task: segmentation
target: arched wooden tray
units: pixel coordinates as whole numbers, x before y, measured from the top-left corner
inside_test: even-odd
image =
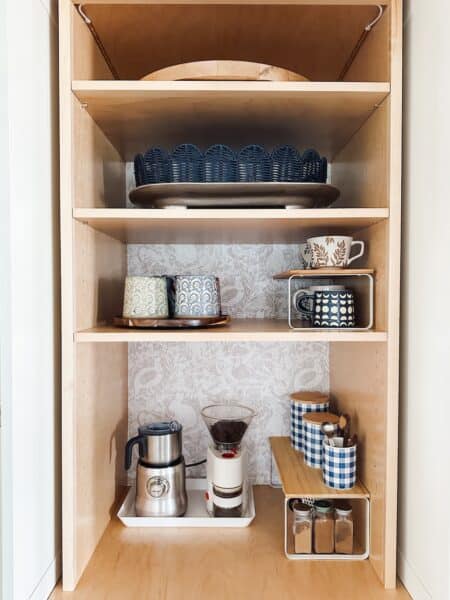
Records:
[[[244,61],[224,60],[206,60],[173,65],[153,72],[141,78],[143,81],[165,81],[188,80],[193,81],[197,80],[202,81],[208,80],[215,81],[277,81],[281,82],[296,81],[309,81],[306,77],[283,68],[265,64]]]

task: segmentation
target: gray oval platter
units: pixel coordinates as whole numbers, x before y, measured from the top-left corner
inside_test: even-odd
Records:
[[[168,208],[173,207],[198,208],[278,208],[282,207],[295,208],[324,208],[330,206],[338,197],[340,193],[336,187],[327,184],[317,183],[264,182],[232,182],[228,183],[163,183],[143,185],[132,190],[129,195],[130,201],[137,206],[149,208]]]

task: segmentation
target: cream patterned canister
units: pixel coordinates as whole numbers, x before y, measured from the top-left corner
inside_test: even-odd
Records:
[[[157,276],[127,276],[125,283],[123,313],[123,317],[128,318],[166,318],[169,316],[166,278]]]
[[[221,315],[221,307],[219,279],[212,275],[178,275],[175,279],[175,317],[215,317]]]
[[[352,237],[335,235],[329,235],[307,239],[311,249],[311,265],[313,269],[324,268],[344,268],[349,265],[358,258],[363,257],[365,246],[363,241],[354,241]],[[360,246],[360,250],[358,254],[350,258],[350,253],[353,246]]]

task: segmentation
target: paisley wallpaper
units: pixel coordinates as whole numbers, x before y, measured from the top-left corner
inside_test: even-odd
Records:
[[[299,252],[298,245],[219,245],[184,245],[180,244],[142,245],[128,245],[128,275],[138,275],[213,274],[220,278],[222,305],[223,311],[237,318],[287,318],[287,282],[272,280],[275,273],[299,266]],[[323,279],[318,283],[324,283]]]
[[[268,483],[270,476],[270,452],[267,438],[272,435],[287,435],[289,431],[289,393],[296,390],[328,391],[328,346],[322,343],[217,343],[213,344],[199,343],[190,344],[176,343],[137,343],[129,345],[129,435],[136,435],[138,425],[153,420],[176,419],[183,424],[183,447],[187,463],[203,459],[210,437],[199,413],[202,407],[216,403],[240,403],[255,409],[256,415],[250,426],[245,439],[249,453],[249,475],[256,483]],[[189,476],[204,476],[203,466],[190,470]]]
[[[258,413],[245,436],[249,454],[249,476],[256,483],[270,483],[271,457],[267,438],[271,435],[287,435],[289,431],[289,393],[298,390],[329,391],[328,344],[322,343],[136,343],[129,346],[129,437],[136,434],[138,425],[152,420],[177,419],[182,423],[184,430],[183,445],[186,462],[194,462],[205,457],[209,436],[200,416],[200,409],[209,404],[223,402],[246,404]],[[286,283],[273,281],[273,273],[298,265],[298,245],[129,245],[128,250],[128,271],[130,275],[161,274],[214,274],[220,278],[223,310],[235,317],[271,318],[287,316]],[[189,468],[189,476],[204,476],[204,467]],[[130,477],[134,477],[134,469],[130,469]]]

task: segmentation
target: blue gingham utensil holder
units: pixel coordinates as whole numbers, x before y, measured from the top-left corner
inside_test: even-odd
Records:
[[[323,479],[326,486],[335,489],[348,489],[354,487],[356,480],[357,445],[339,448],[330,446],[327,440],[323,440]]]
[[[305,438],[304,430],[303,415],[307,413],[316,412],[327,412],[329,409],[329,401],[323,402],[317,402],[297,400],[291,397],[290,404],[291,402],[291,443],[293,448],[298,451],[303,452],[304,450],[304,436]]]

